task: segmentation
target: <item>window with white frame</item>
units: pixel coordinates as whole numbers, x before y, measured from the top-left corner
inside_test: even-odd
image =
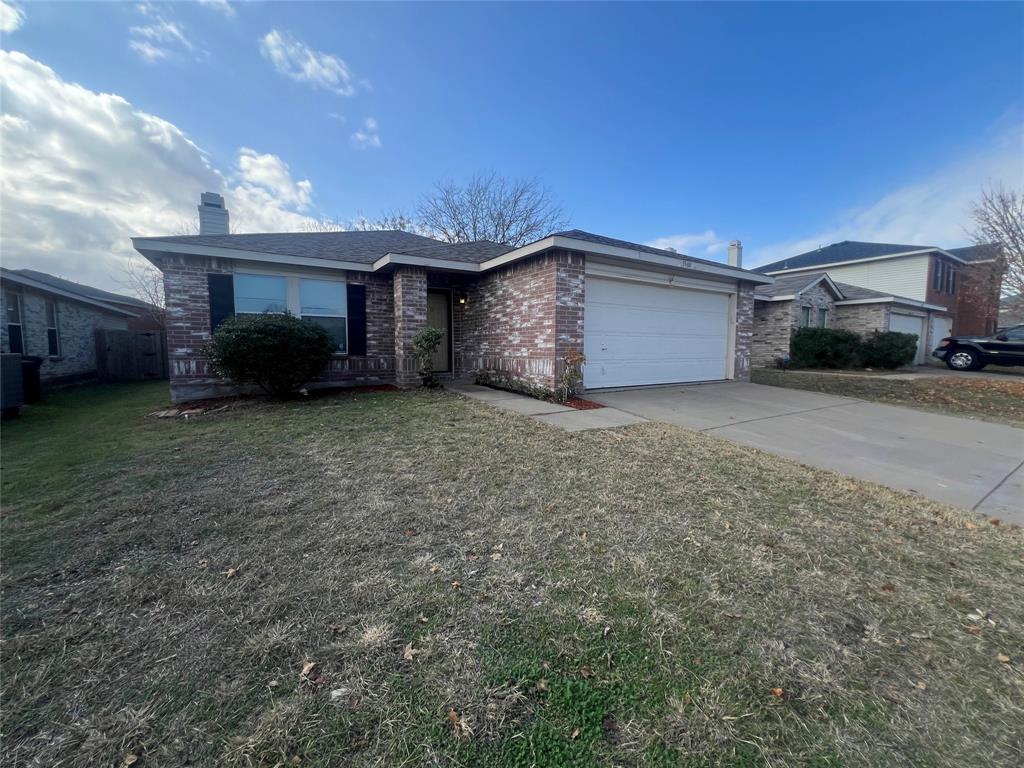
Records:
[[[47,326],[48,355],[52,357],[56,357],[60,356],[60,348],[58,308],[56,302],[48,299],[45,303],[45,315]]]
[[[235,313],[288,312],[304,320],[316,323],[328,331],[341,353],[347,352],[347,296],[345,281],[285,276],[235,273],[234,280]]]
[[[21,294],[15,291],[5,291],[4,299],[8,337],[8,351],[12,353],[24,354],[24,345],[22,325],[22,313]]]
[[[811,314],[811,307],[805,306],[801,308],[801,313],[800,318],[799,327],[805,328],[810,326]]]
[[[822,328],[826,328],[828,323],[828,313],[829,313],[827,308],[818,308],[818,327]]]

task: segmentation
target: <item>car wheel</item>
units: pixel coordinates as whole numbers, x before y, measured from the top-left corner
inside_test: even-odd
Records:
[[[946,358],[946,364],[949,369],[957,371],[965,371],[976,370],[980,363],[977,354],[971,350],[966,348],[956,348],[949,353]]]

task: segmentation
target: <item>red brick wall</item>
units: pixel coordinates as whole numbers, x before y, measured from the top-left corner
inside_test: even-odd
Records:
[[[167,314],[167,339],[172,400],[176,402],[231,394],[237,390],[210,369],[201,351],[210,338],[209,300],[207,277],[208,273],[228,273],[234,271],[233,262],[193,256],[177,256],[162,263],[160,267],[164,274],[165,301]],[[332,360],[327,371],[317,382],[347,384],[394,382],[394,361],[395,319],[391,276],[357,272],[345,272],[345,280],[366,285],[367,355],[358,357],[337,354]]]
[[[497,380],[518,381],[547,389],[556,388],[564,356],[570,349],[582,350],[584,284],[582,255],[561,250],[516,263],[483,275],[467,288],[466,305],[456,305],[460,338],[457,350],[457,371],[462,374],[481,375]]]
[[[930,258],[926,296],[927,303],[946,306],[953,319],[952,334],[986,334],[994,332],[997,325],[1001,282],[995,265],[990,263],[974,264],[964,264],[937,256]],[[946,293],[944,288],[936,291],[933,282],[935,271],[940,260],[952,265],[957,271],[955,294]]]
[[[427,308],[427,274],[425,268],[404,266],[396,269],[393,276],[394,314],[394,352],[396,364],[395,371],[396,382],[401,386],[413,386],[419,381],[417,360],[412,343],[414,335],[426,326]]]

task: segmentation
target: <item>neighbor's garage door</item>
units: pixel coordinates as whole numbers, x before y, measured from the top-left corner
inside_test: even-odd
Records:
[[[924,327],[926,318],[922,317],[903,314],[893,312],[890,315],[890,330],[902,333],[916,334],[918,338],[917,343],[917,352],[914,363],[920,363],[924,362],[924,348],[926,337]]]
[[[728,371],[729,294],[592,277],[586,279],[586,296],[584,322],[585,388],[597,388],[717,380],[726,379]]]

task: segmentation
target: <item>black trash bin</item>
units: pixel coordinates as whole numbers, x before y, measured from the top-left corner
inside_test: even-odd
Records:
[[[41,390],[40,369],[44,358],[33,356],[23,356],[21,361],[22,371],[23,398],[25,404],[31,404],[38,403],[41,399]]]

